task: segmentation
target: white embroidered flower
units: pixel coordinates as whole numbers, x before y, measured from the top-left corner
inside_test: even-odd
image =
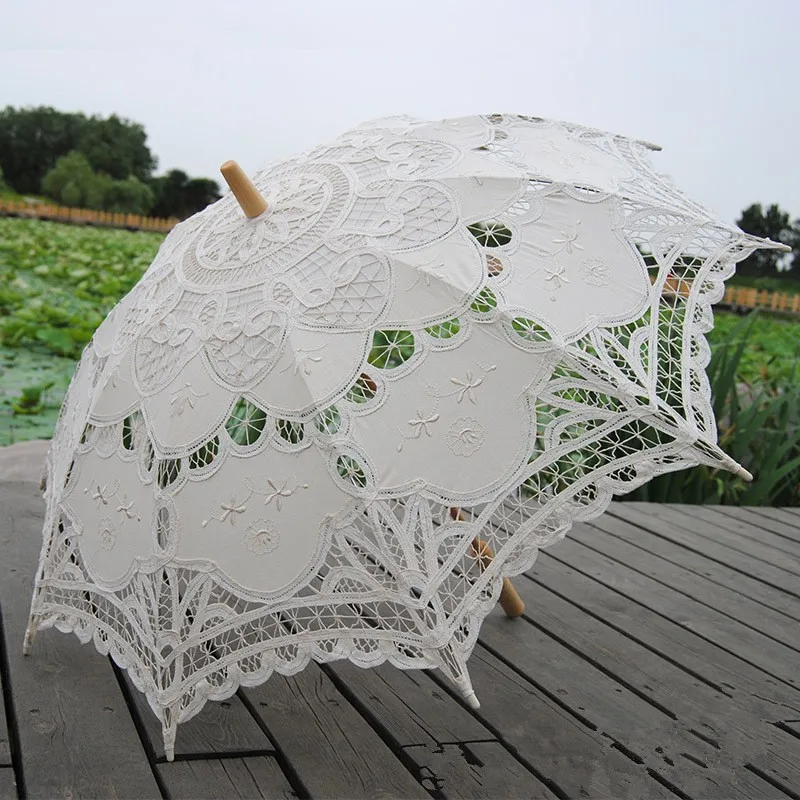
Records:
[[[583,280],[587,284],[593,286],[603,286],[609,283],[611,276],[611,268],[604,262],[601,259],[595,258],[585,259],[582,263]]]
[[[447,445],[454,454],[461,457],[469,457],[480,449],[486,439],[483,425],[472,417],[460,417],[453,422],[447,432]]]
[[[264,519],[259,519],[248,526],[244,538],[244,544],[247,549],[257,555],[264,555],[273,551],[277,548],[280,540],[280,535],[275,525],[272,521]]]

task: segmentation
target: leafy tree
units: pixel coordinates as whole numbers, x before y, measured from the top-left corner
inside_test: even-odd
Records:
[[[220,196],[218,184],[214,180],[200,178],[190,179],[185,172],[175,169],[162,176],[152,179],[150,183],[155,195],[155,202],[152,209],[153,215],[161,217],[174,217],[184,218],[205,208],[208,204],[217,200]]]
[[[133,175],[124,180],[112,181],[105,195],[104,208],[109,211],[116,211],[139,214],[145,214],[149,213],[154,201],[154,194],[150,186]]]
[[[131,175],[144,182],[149,179],[157,165],[157,160],[146,145],[147,134],[141,124],[122,119],[116,115],[112,115],[107,119],[96,116],[86,119],[77,140],[76,149],[84,154],[95,171],[104,173],[117,180],[125,180]]]
[[[765,211],[760,203],[756,203],[744,210],[737,224],[743,231],[757,236],[786,244],[793,248],[794,253],[790,255],[772,250],[759,250],[737,265],[737,273],[745,276],[768,277],[795,277],[800,263],[800,220],[791,223],[790,215],[776,204],[772,204]]]
[[[15,109],[7,106],[0,114],[0,167],[4,170],[9,184],[20,193],[39,193],[43,178],[55,165],[59,158],[73,151],[82,152],[95,172],[108,174],[111,178],[124,180],[133,175],[142,181],[148,181],[158,162],[147,146],[145,129],[139,124],[113,115],[106,119],[99,116],[88,117],[81,113],[64,113],[49,107]]]
[[[83,115],[63,113],[48,107],[17,109],[8,106],[0,114],[0,167],[4,171],[8,184],[19,193],[39,193],[43,176],[53,168],[59,157],[75,149],[78,133],[84,119]]]
[[[86,157],[80,152],[74,151],[59,159],[53,169],[48,172],[42,183],[44,193],[55,200],[69,206],[120,212],[145,214],[149,212],[154,200],[152,189],[146,184],[134,176],[116,181],[106,174],[95,172]]]
[[[99,185],[99,180],[85,156],[76,150],[59,158],[55,165],[45,176],[42,182],[42,192],[58,202],[77,207],[102,208],[103,198],[103,192]]]

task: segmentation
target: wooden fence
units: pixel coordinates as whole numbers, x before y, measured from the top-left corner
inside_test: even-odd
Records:
[[[750,310],[756,308],[779,313],[800,314],[800,294],[795,294],[765,290],[741,286],[728,286],[723,298],[717,305],[730,307],[735,310]],[[683,279],[673,278],[668,278],[662,291],[662,295],[669,296],[679,295],[683,297],[688,296],[691,286],[691,282]]]
[[[0,216],[7,216],[38,219],[77,224],[167,233],[181,220],[174,218],[165,219],[133,214],[73,208],[42,203],[35,204],[24,201],[11,200],[0,198]]]

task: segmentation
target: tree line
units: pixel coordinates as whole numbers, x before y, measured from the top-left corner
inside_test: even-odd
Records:
[[[65,205],[100,210],[184,218],[200,210],[220,197],[219,186],[214,180],[190,176],[176,169],[156,177],[157,159],[147,145],[147,133],[142,125],[114,114],[108,117],[58,111],[50,107],[14,108],[9,106],[0,112],[0,190],[5,187],[21,195],[41,195]]]

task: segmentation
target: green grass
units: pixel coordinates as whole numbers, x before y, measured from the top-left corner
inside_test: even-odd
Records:
[[[737,377],[741,380],[750,383],[768,382],[772,384],[789,379],[793,376],[797,363],[800,358],[800,318],[792,320],[774,317],[763,311],[757,313],[752,320],[752,329],[747,333],[748,341],[737,367]],[[726,312],[716,312],[714,316],[715,326],[708,338],[712,349],[733,339],[737,344],[745,333],[741,325],[742,317]]]
[[[0,345],[77,359],[97,327],[118,300],[131,289],[151,262],[163,238],[161,234],[96,229],[31,220],[0,219]]]
[[[35,438],[49,438],[75,362],[97,327],[117,301],[130,290],[151,262],[164,236],[159,234],[88,228],[31,220],[0,218],[0,446]]]

